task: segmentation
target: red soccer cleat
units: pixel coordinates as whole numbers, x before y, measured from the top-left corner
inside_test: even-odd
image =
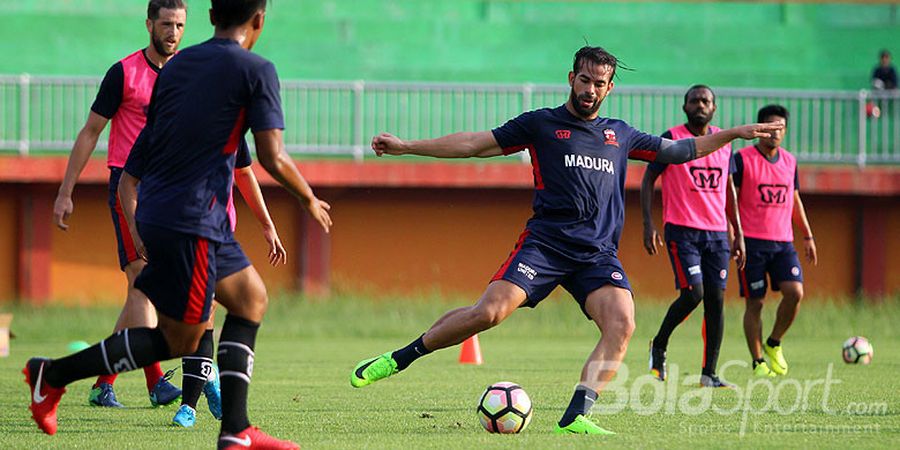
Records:
[[[240,432],[235,434],[223,434],[219,436],[218,445],[218,450],[240,450],[245,449],[268,450],[296,450],[301,449],[299,445],[293,442],[285,440],[280,440],[266,434],[254,426],[251,426]]]
[[[62,396],[66,392],[65,388],[55,388],[47,384],[43,378],[45,366],[51,360],[44,358],[30,358],[22,372],[25,376],[25,382],[29,385],[31,393],[31,404],[29,408],[32,412],[32,416],[40,429],[48,435],[54,435],[57,430],[57,409]]]

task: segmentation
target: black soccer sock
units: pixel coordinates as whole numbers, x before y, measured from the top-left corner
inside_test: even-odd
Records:
[[[653,347],[660,349],[667,349],[669,339],[675,328],[683,322],[697,306],[703,298],[703,290],[702,285],[695,285],[688,289],[681,289],[681,294],[670,306],[657,334],[653,340]]]
[[[780,340],[776,340],[771,337],[770,336],[767,340],[766,344],[770,347],[776,347],[780,346],[781,341]]]
[[[203,388],[212,373],[213,355],[213,330],[210,329],[205,331],[200,340],[198,346],[197,351],[191,355],[182,358],[182,369],[183,373],[182,386],[182,405],[188,405],[195,410]]]
[[[724,290],[710,285],[706,290],[703,298],[704,308],[704,322],[705,326],[704,351],[704,361],[702,372],[705,375],[711,375],[715,374],[723,336],[724,324],[723,303],[724,305]]]
[[[247,428],[250,424],[247,414],[247,401],[248,391],[253,369],[255,340],[259,324],[230,314],[226,318],[221,332],[217,356],[219,364],[223,414],[221,428],[223,433],[237,433]]]
[[[568,406],[562,417],[558,423],[560,427],[565,427],[572,423],[578,415],[586,415],[591,409],[599,394],[592,389],[582,385],[578,385]]]
[[[764,358],[760,358],[758,359],[754,359],[752,365],[753,369],[754,369],[759,365],[765,362],[765,360]]]
[[[391,356],[397,363],[397,371],[403,370],[416,360],[432,352],[424,346],[423,339],[424,334],[418,338],[405,347],[404,347],[393,352]]]
[[[134,370],[159,361],[170,359],[170,350],[161,331],[157,328],[131,328],[121,330],[87,349],[63,358],[53,360],[45,372],[47,383],[55,387],[62,387],[74,381],[103,374],[112,374]]]

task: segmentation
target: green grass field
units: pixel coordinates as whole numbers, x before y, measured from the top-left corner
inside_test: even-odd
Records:
[[[358,360],[405,344],[424,330],[444,310],[466,302],[423,298],[405,302],[365,300],[343,295],[323,302],[282,297],[274,300],[258,339],[254,376],[250,394],[250,417],[257,426],[281,438],[290,438],[311,449],[350,448],[437,448],[596,448],[600,446],[662,448],[814,448],[900,448],[900,330],[900,300],[872,307],[806,305],[783,343],[792,371],[771,385],[752,384],[748,369],[734,364],[749,361],[741,327],[742,304],[731,301],[726,306],[726,332],[719,373],[739,387],[733,391],[710,391],[683,384],[687,376],[698,374],[702,351],[699,310],[675,332],[669,348],[670,378],[666,385],[651,382],[646,376],[647,343],[664,315],[666,304],[637,302],[637,329],[625,362],[629,372],[620,388],[628,404],[617,414],[602,414],[616,407],[613,392],[603,393],[593,411],[598,423],[619,433],[611,437],[557,436],[550,433],[568,401],[584,359],[595,343],[599,333],[567,296],[554,297],[537,309],[519,311],[498,328],[480,335],[485,364],[476,367],[457,364],[458,348],[432,354],[396,377],[357,391],[348,385],[348,373]],[[219,426],[200,401],[197,427],[185,430],[167,426],[176,408],[150,409],[141,373],[123,374],[116,385],[119,399],[129,407],[121,411],[87,407],[88,379],[69,386],[60,408],[59,432],[53,437],[41,434],[29,417],[27,389],[20,372],[25,360],[31,355],[62,356],[72,340],[95,341],[105,337],[117,314],[117,308],[3,307],[15,313],[11,356],[0,360],[0,448],[211,448]],[[517,381],[529,392],[536,408],[532,425],[521,435],[490,435],[482,430],[474,414],[477,399],[486,385],[503,380]],[[842,340],[853,335],[865,335],[875,344],[875,360],[871,366],[846,366],[839,357]],[[766,307],[766,334],[773,320],[774,301]],[[170,360],[163,368],[180,365]]]

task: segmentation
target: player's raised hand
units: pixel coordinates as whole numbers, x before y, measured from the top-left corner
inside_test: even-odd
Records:
[[[654,225],[644,226],[644,236],[643,240],[644,246],[649,255],[656,255],[659,251],[659,247],[664,247],[664,242]]]
[[[758,123],[736,127],[735,130],[740,138],[746,139],[765,138],[772,137],[773,133],[783,130],[785,126],[783,122],[770,122],[766,123]]]
[[[382,133],[373,137],[371,144],[372,148],[379,157],[385,154],[392,155],[401,155],[405,153],[404,142],[397,137],[388,133]]]
[[[264,231],[264,236],[269,246],[269,254],[268,252],[269,263],[276,268],[279,264],[286,264],[286,259],[287,257],[286,252],[279,237],[276,229],[273,227],[267,227]]]
[[[70,196],[58,195],[54,204],[54,222],[59,229],[66,231],[69,226],[65,223],[73,212],[74,206]]]
[[[332,220],[329,213],[331,206],[326,202],[314,197],[311,202],[307,207],[310,214],[322,227],[326,233],[330,233],[330,228],[333,224]]]

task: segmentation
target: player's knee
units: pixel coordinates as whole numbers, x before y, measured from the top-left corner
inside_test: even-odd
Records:
[[[169,348],[169,353],[172,358],[187,356],[195,353],[199,345],[200,335],[167,331],[163,329],[164,335]]]
[[[604,334],[615,342],[624,350],[633,334],[635,329],[635,322],[633,316],[628,314],[622,314],[609,319],[605,325],[603,331]]]
[[[785,290],[784,295],[785,300],[794,303],[798,303],[803,299],[804,293],[803,286],[799,284],[797,285]]]
[[[747,311],[752,312],[758,313],[762,311],[763,305],[763,298],[747,298],[746,301],[746,307]]]

